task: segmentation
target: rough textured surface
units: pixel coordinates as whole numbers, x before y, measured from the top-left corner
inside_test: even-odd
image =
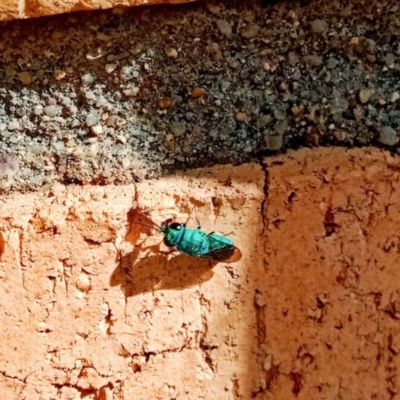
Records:
[[[18,0],[4,0],[0,2],[0,21],[9,20],[19,18],[21,17],[20,8],[19,10],[20,1]]]
[[[165,6],[133,8],[119,14],[108,11],[75,13],[41,20],[15,21],[1,25],[0,33],[0,153],[17,155],[19,169],[3,180],[0,160],[0,189],[32,190],[58,182],[92,184],[125,184],[144,177],[158,177],[172,172],[224,163],[259,162],[265,155],[292,148],[338,144],[348,146],[373,144],[398,151],[400,124],[400,57],[399,39],[400,7],[394,0],[302,1],[219,0],[214,3],[196,2],[175,7]]]
[[[0,212],[1,241],[0,286],[1,310],[0,381],[3,397],[9,399],[252,399],[395,399],[399,390],[400,317],[399,286],[400,160],[378,149],[334,149],[304,150],[267,160],[265,166],[220,167],[127,187],[57,187],[45,194],[16,195],[1,199]],[[218,230],[231,236],[244,254],[238,263],[213,263],[168,251],[160,242],[162,236],[142,225],[134,224],[136,204],[158,223],[172,216],[195,227],[197,217],[206,231]]]
[[[241,246],[243,259],[235,264],[214,263],[174,253],[167,255],[165,247],[159,245],[161,234],[137,235],[147,227],[129,224],[135,191],[134,187],[56,187],[51,193],[26,195],[1,200],[0,212],[2,237],[4,241],[0,267],[0,291],[2,320],[0,350],[0,385],[3,397],[9,399],[124,399],[217,398],[221,394],[246,397],[259,386],[261,366],[256,364],[253,353],[257,346],[256,322],[253,304],[254,291],[264,285],[261,278],[262,260],[256,253],[262,231],[261,206],[263,199],[264,173],[258,165],[235,168],[226,167],[137,185],[140,207],[149,211],[157,223],[171,216],[184,221],[193,210],[206,231],[218,230],[228,234]],[[248,370],[254,371],[253,378],[248,378]],[[196,227],[195,215],[190,222]]]
[[[389,399],[398,398],[400,361],[398,357],[400,335],[399,291],[400,275],[399,262],[400,184],[399,180],[400,162],[388,153],[375,150],[356,150],[329,149],[322,151],[304,151],[267,161],[269,173],[268,200],[265,204],[264,263],[266,272],[264,293],[266,305],[264,316],[267,328],[265,337],[266,349],[272,360],[268,386],[272,398],[281,399]]]
[[[126,7],[151,4],[170,3],[174,4],[194,1],[192,0],[65,0],[61,1],[53,0],[2,0],[0,3],[0,21],[5,21],[13,19],[30,18],[38,17],[84,10],[91,10],[106,9],[114,7]]]

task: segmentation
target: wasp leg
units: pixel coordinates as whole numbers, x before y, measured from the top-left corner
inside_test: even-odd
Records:
[[[198,226],[197,227],[198,231],[199,230],[201,229],[201,225],[197,215],[195,214],[196,221]]]
[[[235,232],[233,231],[229,232],[231,233],[226,234],[222,232],[223,235],[225,236],[229,236],[233,234]],[[212,232],[207,235],[211,235],[217,232],[215,231]],[[221,233],[220,231],[219,233]]]
[[[197,223],[198,224],[197,229],[201,229],[201,225],[196,214],[194,210],[194,206],[191,210],[185,223],[185,226],[188,225],[189,222],[191,218],[193,213],[195,214],[195,218]]]
[[[159,253],[161,254],[168,255],[173,253],[177,251],[176,249],[170,249],[172,250],[167,250],[161,251],[160,249]]]

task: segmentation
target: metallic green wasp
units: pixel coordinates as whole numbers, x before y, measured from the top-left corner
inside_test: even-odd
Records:
[[[195,228],[187,228],[186,224],[174,222],[172,219],[168,219],[159,226],[150,220],[148,220],[164,234],[164,244],[169,247],[174,247],[182,253],[199,258],[208,258],[215,261],[224,262],[233,262],[238,261],[241,257],[241,253],[239,249],[234,246],[234,242],[228,237],[214,232],[208,233],[204,232],[201,227]]]

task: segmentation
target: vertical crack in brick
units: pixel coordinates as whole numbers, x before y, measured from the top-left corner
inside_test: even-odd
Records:
[[[217,346],[214,346],[208,342],[207,338],[208,328],[208,324],[207,320],[206,311],[210,305],[208,301],[200,294],[199,301],[201,320],[201,331],[199,337],[199,347],[204,364],[208,367],[213,375],[215,371],[214,361],[211,355],[211,351],[217,348]]]
[[[278,366],[273,365],[273,359],[272,355],[266,352],[267,335],[266,308],[266,303],[263,295],[261,291],[257,289],[254,296],[254,303],[256,326],[258,356],[257,358],[261,373],[264,375],[265,383],[265,387],[259,387],[257,391],[252,393],[252,397],[257,397],[258,394],[270,390],[272,383],[275,379],[278,373]]]
[[[254,305],[256,317],[257,334],[257,338],[258,346],[262,346],[266,341],[267,336],[266,327],[265,310],[266,304],[263,298],[262,293],[256,289],[254,297]]]
[[[18,245],[18,249],[19,250],[15,249],[15,255],[16,259],[19,269],[21,278],[22,286],[25,290],[25,272],[24,268],[25,266],[23,262],[23,241],[24,237],[23,232],[22,230],[18,230],[17,235]]]
[[[302,374],[301,374],[297,372],[291,372],[290,375],[290,377],[293,382],[292,392],[296,398],[299,394],[302,388],[302,381],[303,377]]]
[[[60,261],[62,265],[62,276],[63,276],[65,292],[68,298],[69,290],[69,277],[71,273],[71,268],[68,264],[68,259],[62,259]]]
[[[5,250],[5,242],[3,234],[0,231],[0,261],[2,257]]]

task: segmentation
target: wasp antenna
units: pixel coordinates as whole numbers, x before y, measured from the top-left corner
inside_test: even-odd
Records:
[[[143,223],[138,221],[135,221],[132,223],[137,224],[153,229],[154,229],[155,227],[159,229],[161,228],[157,226],[159,225],[154,224],[154,226],[152,225]]]
[[[153,226],[154,226],[160,230],[161,228],[161,226],[160,226],[151,220],[149,218],[149,220]]]
[[[136,213],[144,217],[150,224],[146,224],[142,222],[137,221],[133,221],[134,223],[149,227],[150,228],[156,227],[156,228],[160,230],[161,228],[160,226],[151,220],[148,216],[143,213],[139,211],[136,211]],[[152,225],[154,226],[151,226]]]

